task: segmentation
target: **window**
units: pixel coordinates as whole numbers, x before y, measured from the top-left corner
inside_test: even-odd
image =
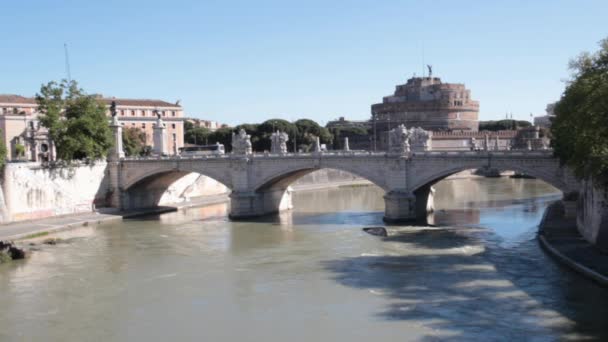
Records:
[[[134,116],[135,116],[135,110],[131,110],[131,115]]]
[[[120,115],[123,116],[125,115],[125,111],[124,110],[120,110]]]
[[[142,123],[142,128],[145,129],[146,128],[146,124],[144,123]]]
[[[141,110],[141,112],[142,116],[146,116],[146,110]]]
[[[176,127],[176,125],[174,124],[172,124],[172,129],[175,129]]]
[[[176,116],[176,112],[174,111],[172,111],[172,116],[175,117]]]
[[[165,111],[163,111],[161,112],[162,116],[166,116],[166,115]]]

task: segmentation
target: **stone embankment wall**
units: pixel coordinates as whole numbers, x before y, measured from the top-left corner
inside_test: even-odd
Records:
[[[30,220],[47,217],[93,211],[94,203],[105,202],[106,191],[108,179],[105,162],[99,162],[92,165],[81,165],[73,167],[44,167],[36,163],[9,163],[5,166],[2,181],[2,187],[4,198],[4,214],[2,218],[3,222]]]
[[[577,227],[582,236],[588,241],[594,244],[603,250],[608,251],[608,191],[594,186],[593,181],[583,181],[581,190],[579,194],[577,209]]]

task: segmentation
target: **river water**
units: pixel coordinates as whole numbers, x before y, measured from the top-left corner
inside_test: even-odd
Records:
[[[497,179],[446,180],[437,185],[435,227],[391,226],[389,238],[367,235],[360,228],[372,225],[382,225],[382,190],[369,186],[294,193],[294,211],[250,222],[229,222],[225,204],[79,229],[59,234],[67,241],[53,246],[43,246],[26,261],[0,265],[0,341],[367,341],[450,340],[454,341],[608,339],[608,291],[560,266],[542,252],[534,236],[546,205],[561,195],[553,188],[535,179]]]

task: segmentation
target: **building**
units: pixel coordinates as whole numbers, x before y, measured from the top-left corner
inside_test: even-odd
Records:
[[[385,131],[391,126],[403,124],[407,127],[418,127],[431,131],[478,131],[478,121],[479,103],[471,98],[470,90],[466,89],[464,84],[443,83],[439,77],[413,77],[408,80],[406,84],[396,86],[394,94],[383,98],[382,103],[371,105],[372,118],[376,123],[377,127]]]
[[[34,98],[12,95],[0,95],[0,129],[2,129],[2,138],[8,149],[7,160],[49,161],[55,159],[54,147],[45,128],[41,126],[38,119],[40,114],[37,110],[37,104]],[[145,133],[147,145],[153,145],[153,126],[159,114],[166,124],[167,132],[167,145],[171,154],[175,154],[183,144],[183,110],[179,103],[171,103],[160,100],[108,98],[100,95],[93,95],[107,106],[107,115],[111,116],[109,108],[112,102],[116,102],[117,116],[125,128],[139,128]]]
[[[168,148],[169,154],[178,154],[179,150],[184,144],[184,126],[183,128],[184,117],[183,110],[179,102],[171,103],[165,101],[152,99],[134,99],[110,98],[99,95],[94,95],[101,101],[107,105],[107,115],[110,116],[110,106],[112,102],[116,103],[117,116],[125,129],[132,128],[138,128],[144,132],[146,139],[146,145],[153,146],[153,128],[156,122],[158,114],[162,118],[166,125],[167,139],[166,143]]]
[[[225,124],[222,124],[216,121],[206,120],[194,118],[186,118],[185,121],[192,123],[194,127],[206,128],[213,132],[214,131],[223,127],[229,127]]]
[[[48,161],[54,159],[54,147],[48,136],[48,131],[39,124],[38,117],[37,104],[34,98],[30,98],[17,95],[7,94],[0,94],[0,120],[1,138],[7,148],[7,160],[21,159],[35,161]]]

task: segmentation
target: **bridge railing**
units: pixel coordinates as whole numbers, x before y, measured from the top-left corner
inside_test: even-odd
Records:
[[[166,160],[212,160],[250,158],[289,158],[312,157],[355,157],[374,156],[378,157],[385,156],[422,157],[429,156],[427,157],[472,156],[525,156],[529,157],[534,156],[553,156],[553,151],[550,149],[546,150],[507,150],[487,151],[483,150],[477,151],[430,151],[410,152],[402,155],[383,152],[376,152],[359,150],[347,151],[332,151],[316,152],[275,154],[266,152],[247,155],[238,155],[232,154],[192,156],[169,155],[167,156],[148,156],[126,157],[122,159],[127,161]]]

